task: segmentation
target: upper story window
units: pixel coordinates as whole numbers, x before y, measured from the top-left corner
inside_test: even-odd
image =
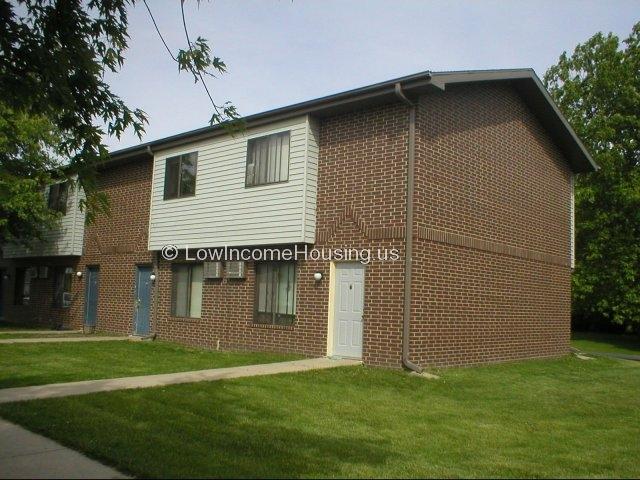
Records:
[[[191,196],[195,195],[197,164],[197,153],[193,152],[168,158],[166,160],[164,190],[164,200]]]
[[[249,139],[247,147],[246,186],[254,186],[287,181],[289,172],[290,140],[290,132],[288,131],[251,139]]]
[[[68,192],[69,188],[68,182],[63,182],[50,185],[49,189],[48,198],[48,205],[49,209],[65,214],[67,209]]]

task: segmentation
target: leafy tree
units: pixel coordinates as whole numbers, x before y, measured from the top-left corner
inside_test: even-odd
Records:
[[[621,42],[615,35],[598,33],[584,43],[577,46],[572,55],[562,54],[557,65],[551,67],[544,77],[547,88],[600,167],[599,171],[579,176],[576,182],[576,266],[573,276],[573,296],[574,326],[586,328],[604,328],[608,326],[637,331],[640,327],[640,23],[636,23],[628,38]]]
[[[133,6],[135,0],[0,0],[0,124],[0,243],[19,240],[24,242],[41,237],[44,230],[52,225],[58,214],[49,210],[42,191],[49,182],[68,180],[85,190],[86,198],[83,204],[89,221],[96,215],[108,211],[108,200],[96,189],[96,166],[108,158],[107,149],[102,140],[104,134],[119,137],[126,130],[132,128],[141,138],[147,118],[142,110],[129,108],[104,81],[105,71],[117,72],[123,64],[128,39],[127,9]],[[193,42],[189,37],[184,12],[184,0],[181,0],[186,46],[175,54],[167,47],[179,70],[189,71],[204,87],[213,105],[212,123],[229,122],[238,118],[232,104],[217,105],[206,86],[203,75],[211,75],[209,69],[221,74],[227,70],[223,61],[212,55],[206,40],[199,37]]]

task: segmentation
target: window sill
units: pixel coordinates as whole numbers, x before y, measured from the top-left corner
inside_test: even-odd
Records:
[[[273,324],[259,323],[251,322],[250,326],[252,327],[250,328],[266,329],[275,330],[294,330],[295,328],[295,323],[292,325],[277,325]]]
[[[171,321],[187,323],[197,323],[201,321],[203,319],[195,317],[191,317],[171,316],[172,315],[168,316],[168,320]]]

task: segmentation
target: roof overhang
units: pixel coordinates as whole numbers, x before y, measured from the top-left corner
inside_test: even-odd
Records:
[[[437,90],[446,90],[447,85],[489,82],[509,82],[514,86],[544,126],[565,156],[574,172],[592,171],[598,168],[586,149],[555,104],[533,70],[529,69],[511,70],[464,71],[454,72],[423,72],[328,96],[244,117],[247,128],[254,127],[310,113],[320,118],[359,109],[400,101],[396,92],[396,85],[400,84],[404,93],[410,98],[415,99],[422,94]],[[136,146],[112,152],[109,166],[152,156],[154,150],[169,148],[229,133],[222,125],[214,125],[163,138]]]

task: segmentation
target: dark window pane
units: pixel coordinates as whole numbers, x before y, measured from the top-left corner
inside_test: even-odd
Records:
[[[69,184],[66,182],[59,185],[59,192],[57,210],[63,214],[66,214],[68,197]]]
[[[30,299],[31,281],[30,270],[23,268],[16,269],[16,273],[14,289],[14,305],[27,305]]]
[[[54,184],[49,187],[48,203],[48,207],[52,210],[66,214],[68,195],[68,182]]]
[[[181,169],[180,192],[179,196],[190,196],[195,194],[197,164],[197,155],[194,153],[181,156]]]
[[[56,267],[54,274],[54,295],[53,302],[55,306],[64,307],[70,306],[70,298],[73,270],[69,267]]]
[[[164,194],[164,199],[168,199],[177,198],[179,193],[178,186],[179,186],[180,166],[180,157],[173,157],[166,160]]]

